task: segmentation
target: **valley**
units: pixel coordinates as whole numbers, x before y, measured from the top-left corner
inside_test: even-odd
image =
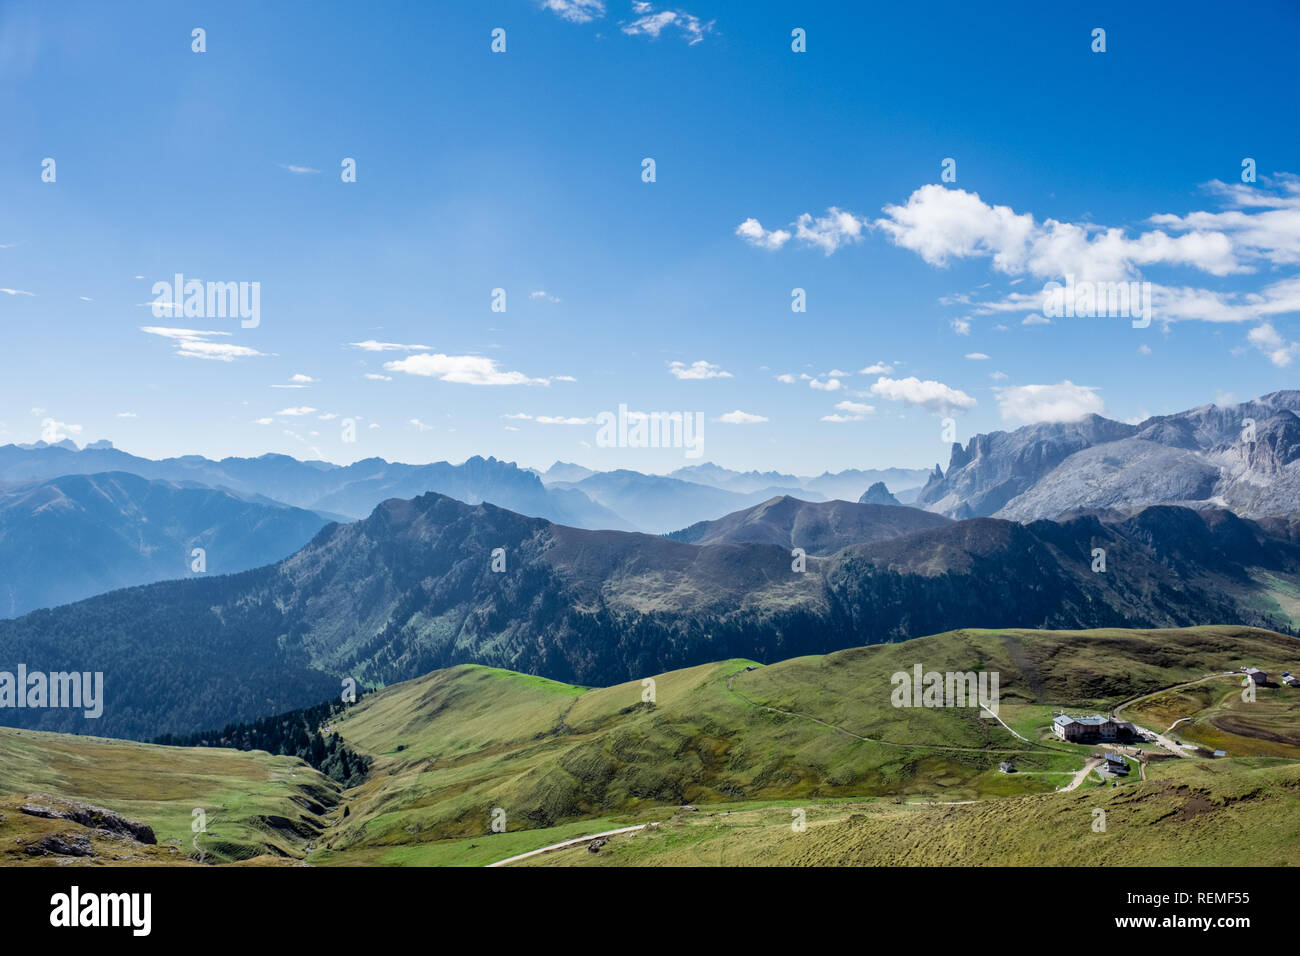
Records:
[[[200,838],[205,863],[241,862],[319,865],[487,865],[576,839],[574,846],[515,860],[512,865],[1083,865],[1099,851],[1115,862],[1281,863],[1300,837],[1300,750],[1294,749],[1295,688],[1261,688],[1258,710],[1230,705],[1241,688],[1226,674],[1251,665],[1279,672],[1300,658],[1297,638],[1258,629],[1226,626],[1147,630],[1042,631],[970,629],[761,665],[743,659],[715,662],[602,688],[588,688],[473,664],[443,669],[369,694],[330,721],[327,730],[373,761],[365,781],[346,790],[294,758],[212,748],[181,748],[0,729],[0,833],[28,843],[49,829],[13,809],[39,793],[105,807],[153,827],[171,863],[197,862],[189,830],[192,809],[206,807],[209,834]],[[1093,771],[1078,777],[1096,746],[1064,743],[1049,732],[1053,712],[1104,713],[1127,701],[1122,717],[1195,744],[1208,732],[1185,718],[1229,714],[1236,749],[1216,760],[1200,750],[1181,760],[1146,745],[1143,765],[1110,785]],[[971,707],[894,707],[891,676],[918,663],[935,671],[996,671],[1000,677],[999,723]],[[1267,848],[1247,857],[1239,836],[1249,831]],[[53,859],[15,850],[9,862],[53,863]],[[591,853],[589,836],[608,832],[602,845]],[[1104,813],[1105,831],[1093,830],[1097,809]]]

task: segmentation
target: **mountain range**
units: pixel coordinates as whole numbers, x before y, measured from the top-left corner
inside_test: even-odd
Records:
[[[195,455],[153,460],[125,453],[103,442],[80,449],[68,441],[53,445],[0,445],[0,482],[27,482],[74,474],[125,472],[149,479],[200,484],[242,495],[260,495],[286,504],[332,514],[343,519],[365,517],[378,503],[392,497],[410,497],[430,491],[451,495],[467,502],[491,501],[503,507],[575,526],[630,529],[629,523],[579,492],[546,488],[536,475],[510,462],[476,456],[458,465],[443,462],[415,465],[368,458],[343,466],[321,461],[301,461],[286,455],[269,454],[254,458],[209,459]]]
[[[668,535],[669,539],[696,544],[768,544],[788,549],[799,548],[812,555],[828,555],[855,544],[865,544],[951,524],[951,519],[915,508],[843,501],[808,502],[786,496],[769,499],[754,507],[710,521],[700,522]]]
[[[1130,511],[1154,504],[1225,508],[1248,518],[1289,514],[1300,508],[1300,391],[1284,389],[1247,402],[1222,407],[1209,405],[1128,425],[1092,414],[1076,422],[1033,424],[1014,431],[975,435],[964,447],[954,443],[947,472],[936,468],[915,502],[918,506],[956,518],[994,515],[1020,521],[1058,517],[1074,512],[1103,509]]]
[[[795,571],[787,544],[800,538],[817,506],[778,500],[713,532],[719,543],[697,544],[637,533],[575,529],[486,504],[470,505],[434,493],[386,501],[363,521],[328,525],[296,554],[269,566],[222,577],[164,582],[122,590],[0,623],[0,670],[103,671],[107,701],[102,719],[92,721],[71,710],[11,710],[5,719],[30,727],[132,737],[188,732],[315,703],[337,693],[344,676],[366,685],[386,684],[459,663],[483,663],[591,686],[728,657],[771,661],[962,627],[1163,627],[1227,621],[1289,631],[1300,621],[1300,530],[1288,520],[1247,521],[1225,511],[1159,506],[1117,519],[1088,516],[1023,524],[988,517],[952,522],[911,509],[840,502],[828,510],[848,532],[814,535],[826,550],[859,535],[860,542],[806,561],[806,572]],[[762,540],[732,543],[737,530],[764,526]],[[1105,553],[1105,571],[1096,570],[1098,548]]]
[[[256,496],[246,497],[192,483],[154,482],[131,474],[117,473],[74,475],[0,487],[0,616],[12,617],[37,608],[62,604],[123,587],[190,575],[199,556],[203,573],[223,574],[265,565],[295,552],[330,520],[317,513]]]
[[[772,471],[762,472],[755,471],[741,472],[707,463],[679,468],[669,473],[666,477],[747,495],[765,492],[790,493],[808,500],[857,500],[872,484],[884,481],[907,502],[925,484],[929,474],[925,469],[890,468],[886,469],[850,469],[837,473],[825,472],[820,476],[810,477]],[[568,462],[556,461],[546,472],[537,472],[545,484],[576,483],[601,472]]]

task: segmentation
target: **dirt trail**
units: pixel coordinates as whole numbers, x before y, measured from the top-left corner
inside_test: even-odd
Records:
[[[552,845],[507,858],[487,865],[489,867],[498,867],[505,866],[517,861],[554,851],[586,843],[598,838],[617,835],[641,830],[649,824],[640,824],[569,839]]]
[[[1087,777],[1090,772],[1100,766],[1103,762],[1103,758],[1086,758],[1084,767],[1079,771],[1073,774],[1072,778],[1069,784],[1059,789],[1058,792],[1068,792],[1077,789]]]

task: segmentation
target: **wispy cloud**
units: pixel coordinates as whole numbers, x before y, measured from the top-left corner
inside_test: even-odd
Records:
[[[428,351],[431,347],[424,345],[411,345],[367,340],[362,342],[348,343],[351,347],[372,352],[395,351]]]
[[[176,354],[183,357],[229,362],[239,358],[262,356],[266,354],[253,348],[222,341],[214,342],[207,339],[212,336],[230,336],[229,332],[209,330],[200,330],[147,326],[140,328],[143,332],[171,340],[176,349]]]
[[[540,6],[544,9],[567,21],[575,23],[585,23],[605,17],[605,5],[604,0],[541,0]]]
[[[823,416],[820,421],[836,423],[843,423],[862,420],[876,411],[875,407],[867,404],[849,401],[842,401],[835,405],[836,413]]]
[[[1247,336],[1248,342],[1267,357],[1272,364],[1279,368],[1289,366],[1296,356],[1300,354],[1300,343],[1287,341],[1275,328],[1271,323],[1266,322],[1250,330]]]
[[[633,0],[632,11],[637,18],[621,26],[622,32],[628,35],[645,35],[657,39],[665,30],[672,29],[679,31],[691,46],[701,43],[706,35],[713,32],[716,21],[703,21],[698,17],[685,11],[668,9],[655,10],[652,4],[643,0]]]

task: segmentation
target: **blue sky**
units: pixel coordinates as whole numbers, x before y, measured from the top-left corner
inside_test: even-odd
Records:
[[[254,455],[270,451],[343,462],[371,456],[420,462],[488,454],[543,468],[555,459],[660,472],[691,463],[680,449],[596,448],[595,415],[619,407],[704,414],[704,458],[728,466],[812,474],[851,467],[947,465],[940,420],[954,418],[957,437],[1095,410],[1125,421],[1293,386],[1300,363],[1300,133],[1295,122],[1297,6],[1253,4],[1249,16],[1210,5],[1010,4],[993,16],[969,4],[890,5],[563,0],[361,5],[325,3],[8,3],[0,7],[0,326],[0,442],[107,438],[137,455]],[[1155,321],[1136,329],[1125,316],[1034,319],[1044,284],[1070,272],[1085,280],[1152,283]],[[153,284],[177,273],[207,281],[260,283],[260,323],[152,314]],[[791,312],[791,289],[806,290],[807,312]],[[357,182],[340,181],[343,158],[356,159]],[[506,30],[506,52],[491,52],[491,30]],[[806,53],[791,51],[792,29],[806,30]],[[206,30],[206,53],[191,51],[193,28]],[[943,159],[956,159],[956,182],[941,182]],[[495,288],[506,289],[506,312],[490,310]],[[642,182],[643,158],[654,158],[656,182]],[[1091,51],[1096,27],[1106,29],[1106,52]],[[1241,182],[1246,157],[1256,161],[1257,181]],[[55,182],[41,181],[45,158],[55,159]],[[356,422],[356,441],[343,441],[342,420]]]

